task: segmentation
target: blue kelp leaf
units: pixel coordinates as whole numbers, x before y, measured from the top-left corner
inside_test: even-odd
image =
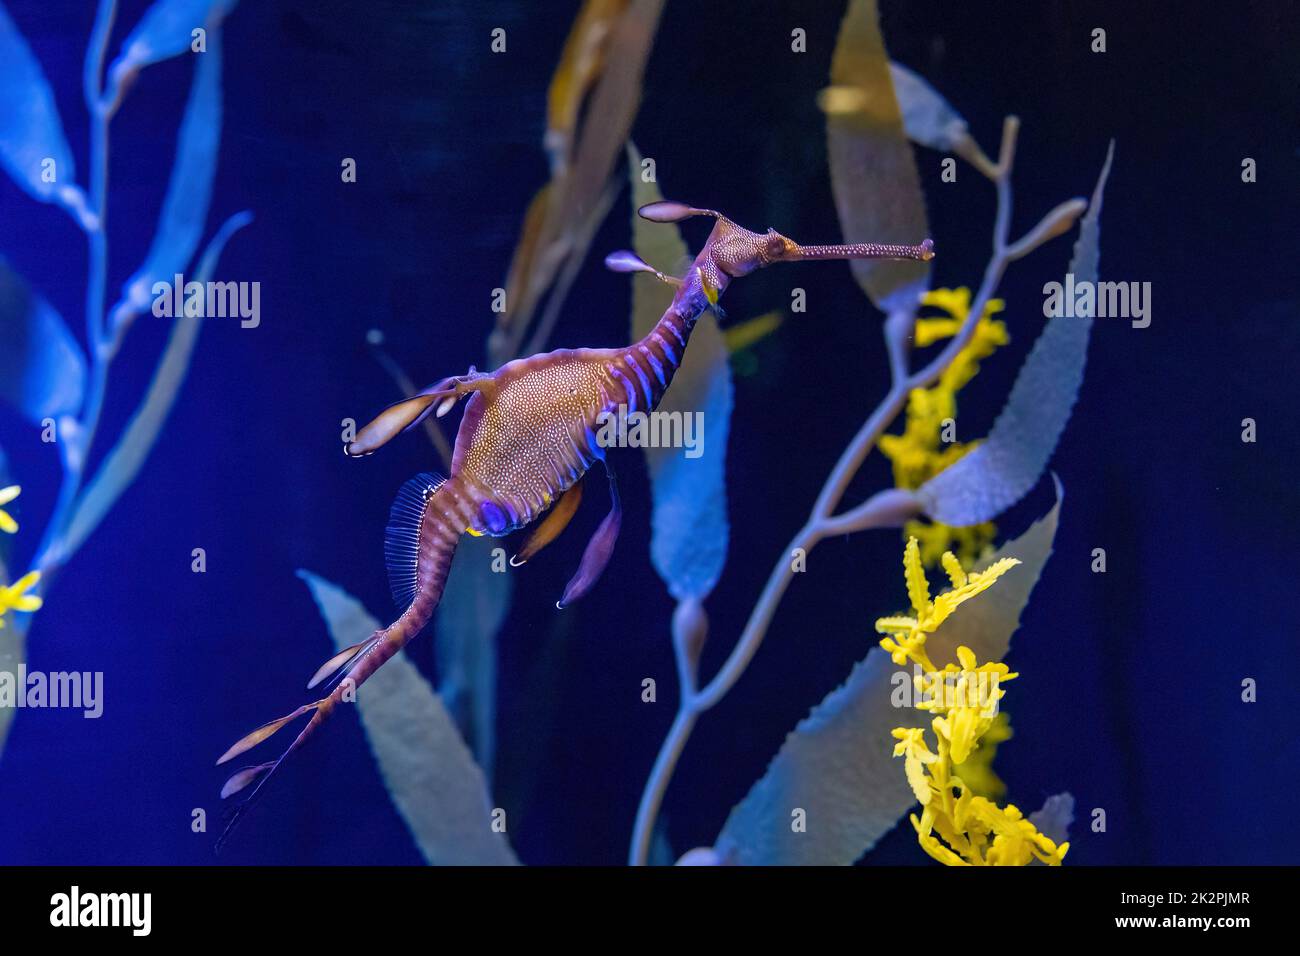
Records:
[[[985,442],[921,486],[918,492],[928,515],[936,521],[956,526],[972,525],[992,519],[1022,498],[1040,478],[1067,424],[1083,380],[1092,317],[1064,315],[1049,318],[1022,367],[1006,403]],[[1103,194],[1113,155],[1112,141],[1087,212],[1083,218],[1070,267],[1077,283],[1098,281],[1100,218]]]
[[[1069,828],[1073,822],[1075,802],[1072,795],[1067,792],[1048,797],[1040,809],[1029,815],[1029,819],[1039,831],[1059,845],[1069,840]]]
[[[193,40],[192,30],[203,27],[208,33],[209,43],[213,31],[236,4],[238,0],[156,0],[126,39],[109,72],[112,85],[119,86],[133,73],[144,67],[189,51]]]
[[[932,716],[925,711],[893,707],[894,675],[902,670],[877,646],[856,665],[845,683],[826,697],[788,736],[764,775],[732,811],[715,845],[725,861],[743,865],[851,865],[887,833],[917,800],[906,781],[901,760],[894,758],[891,731],[898,726],[928,727]],[[1004,557],[1015,556],[1023,562],[977,599],[964,605],[930,637],[927,648],[939,668],[956,660],[956,646],[970,646],[981,663],[1004,658],[1033,588],[1051,552],[1060,508],[1060,498],[1049,513],[979,566],[979,570]],[[795,807],[806,811],[807,832],[794,832],[790,824]]]
[[[492,571],[493,551],[501,545],[496,538],[465,538],[457,549],[437,612],[434,640],[439,694],[490,781],[495,753],[495,715],[497,664],[496,637],[510,605],[511,580],[509,574]]]
[[[920,180],[893,86],[875,0],[851,0],[838,34],[831,67],[831,85],[818,99],[827,119],[827,146],[834,199],[846,242],[918,243],[929,235]],[[852,274],[874,304],[882,310],[912,307],[929,285],[929,264],[914,261],[856,260],[850,263]]]
[[[200,241],[209,210],[222,124],[221,78],[222,62],[220,29],[212,29],[208,35],[206,52],[195,56],[196,64],[190,93],[178,135],[176,154],[167,191],[153,241],[144,263],[125,283],[122,301],[113,310],[111,325],[115,329],[130,316],[141,312],[151,300],[153,283],[160,280],[171,283],[175,274],[183,273]]]
[[[357,705],[363,727],[390,795],[426,860],[434,865],[512,865],[518,862],[504,834],[492,831],[492,806],[485,779],[436,693],[404,654],[400,652],[373,675],[357,692]],[[339,651],[368,638],[380,625],[353,596],[332,583],[301,569],[297,575],[306,582]]]
[[[909,69],[892,61],[889,65],[892,84],[900,110],[903,126],[908,138],[917,143],[939,151],[951,151],[968,132],[967,123],[947,101],[933,89],[925,79]]]
[[[84,206],[82,194],[76,187],[73,156],[65,137],[51,88],[31,50],[4,8],[0,3],[0,105],[0,161],[21,188],[38,200],[77,207]],[[54,161],[55,182],[43,182],[43,163],[47,158]]]
[[[87,363],[81,347],[57,312],[28,286],[4,259],[0,257],[0,397],[20,410],[29,420],[38,423],[44,418],[76,414],[82,402]]]
[[[703,427],[696,432],[701,454],[689,459],[686,448],[645,448],[652,486],[653,506],[651,553],[653,564],[675,599],[704,599],[716,584],[724,565],[729,538],[725,476],[725,460],[733,394],[727,347],[712,313],[706,312],[697,322],[682,364],[657,410],[687,416],[702,413]],[[663,270],[688,255],[677,226],[647,222],[633,213],[633,243],[638,256]],[[649,332],[672,300],[672,289],[647,274],[633,275],[632,336],[636,340]],[[629,156],[633,210],[663,198],[656,184],[642,182],[639,153],[630,145]]]
[[[136,477],[168,416],[185,378],[202,321],[198,316],[183,315],[176,317],[162,357],[144,398],[116,445],[110,450],[79,500],[66,536],[67,553],[74,552],[99,523],[121,494]],[[228,239],[252,220],[251,213],[241,212],[229,218],[207,244],[193,280],[204,283],[209,280]]]

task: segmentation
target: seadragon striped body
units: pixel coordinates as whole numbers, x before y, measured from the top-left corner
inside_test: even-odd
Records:
[[[684,278],[667,277],[628,252],[611,253],[605,264],[616,271],[645,271],[678,288],[671,304],[644,339],[622,348],[559,350],[513,361],[490,373],[474,372],[446,379],[384,410],[344,448],[349,457],[366,456],[431,413],[441,416],[467,397],[448,478],[421,475],[406,483],[394,504],[386,544],[391,583],[402,612],[394,623],[325,662],[308,685],[310,689],[333,675],[338,683],[328,695],[248,734],[222,755],[221,764],[249,750],[295,719],[310,713],[312,718],[282,755],[273,761],[240,770],[225,783],[223,798],[257,783],[226,828],[223,841],[270,776],[366,680],[425,627],[440,601],[457,543],[463,534],[502,536],[537,523],[511,564],[522,564],[558,535],[578,508],[584,475],[607,454],[596,438],[604,417],[624,406],[628,412],[654,410],[674,379],[699,316],[716,302],[732,280],[776,262],[827,259],[889,258],[926,260],[933,256],[929,239],[917,246],[873,244],[802,246],[772,230],[755,234],[717,213],[670,201],[643,207],[640,214],[651,221],[672,222],[703,214],[717,220],[709,237]],[[578,599],[592,587],[609,560],[621,521],[617,490],[606,462],[613,508],[594,534],[559,607]]]

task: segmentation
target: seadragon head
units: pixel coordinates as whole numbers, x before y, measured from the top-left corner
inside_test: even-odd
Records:
[[[775,263],[813,260],[886,259],[907,259],[927,261],[933,257],[933,243],[927,239],[916,245],[864,243],[829,245],[802,245],[771,228],[764,233],[755,232],[741,226],[715,210],[693,207],[676,201],[661,201],[642,206],[638,213],[645,219],[656,222],[677,222],[696,216],[712,216],[716,221],[705,248],[715,266],[729,277],[740,277]]]

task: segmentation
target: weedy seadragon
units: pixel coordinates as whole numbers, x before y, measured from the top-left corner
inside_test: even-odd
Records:
[[[735,279],[775,263],[815,260],[882,259],[929,260],[933,255],[930,239],[913,246],[883,244],[801,245],[770,228],[765,234],[749,231],[717,212],[664,200],[640,208],[641,217],[664,224],[706,215],[716,221],[704,245],[683,277],[666,276],[626,250],[608,255],[606,265],[617,272],[648,272],[677,288],[671,304],[646,337],[626,347],[563,349],[512,361],[489,373],[474,371],[442,380],[385,409],[344,446],[348,457],[367,456],[432,413],[440,417],[467,398],[448,476],[419,475],[405,483],[392,508],[385,545],[390,582],[402,612],[393,623],[326,661],[307,684],[311,690],[332,677],[336,684],[329,694],[251,732],[228,749],[217,764],[223,764],[253,748],[296,719],[311,714],[309,722],[279,758],[238,771],[223,785],[223,798],[257,785],[232,814],[221,844],[280,765],[315,733],[344,700],[423,629],[439,603],[458,541],[463,534],[503,536],[542,519],[510,563],[519,566],[558,536],[578,508],[584,476],[597,461],[605,463],[606,450],[596,439],[602,417],[625,405],[628,411],[653,411],[670,385],[686,351],[695,323]],[[591,589],[610,559],[622,518],[613,472],[606,466],[613,506],[592,537],[558,607],[575,601]]]

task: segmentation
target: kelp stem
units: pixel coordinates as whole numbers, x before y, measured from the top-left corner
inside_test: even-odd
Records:
[[[697,694],[684,691],[677,715],[662,745],[641,798],[629,852],[629,865],[645,865],[655,819],[676,766],[700,715],[720,702],[742,676],[761,644],[794,573],[788,556],[797,548],[808,554],[822,538],[843,532],[844,516],[834,513],[869,451],[904,409],[910,391],[931,385],[970,343],[989,300],[993,297],[1009,262],[1014,259],[1008,240],[1012,203],[1010,180],[1020,122],[1014,116],[1005,119],[998,164],[992,171],[997,203],[992,240],[992,254],[964,325],[931,362],[909,375],[906,350],[919,304],[905,307],[888,316],[883,329],[893,378],[888,392],[844,450],[821,490],[809,519],[781,553],[735,647],[713,678]],[[895,526],[893,510],[853,509],[862,512],[851,530]]]
[[[107,385],[109,357],[105,347],[104,321],[108,263],[107,208],[110,107],[103,102],[102,79],[106,51],[117,10],[116,0],[100,0],[83,67],[83,92],[90,118],[90,181],[89,206],[95,221],[88,229],[88,271],[85,313],[87,343],[91,365],[89,383],[76,433],[59,436],[62,441],[74,443],[70,450],[66,448],[61,456],[63,475],[55,507],[33,564],[42,573],[37,592],[47,592],[54,574],[66,559],[63,538],[73,513],[88,454],[102,411]]]
[[[683,705],[678,711],[659,752],[644,789],[638,808],[629,855],[629,866],[645,865],[648,857],[654,824],[665,793],[677,763],[702,710]]]

